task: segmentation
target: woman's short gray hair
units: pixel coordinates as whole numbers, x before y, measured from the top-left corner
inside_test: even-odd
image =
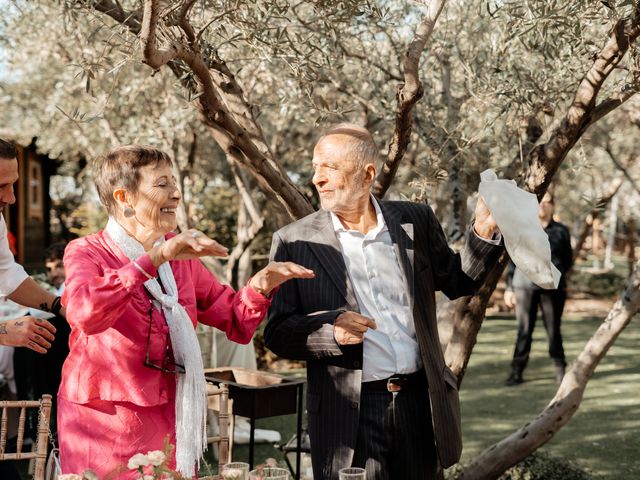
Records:
[[[140,168],[149,165],[173,165],[171,158],[168,154],[154,147],[146,145],[133,144],[120,146],[96,159],[93,166],[94,179],[100,199],[110,215],[115,215],[116,203],[112,193],[119,187],[133,193],[137,191],[140,181]]]
[[[378,149],[371,133],[365,128],[355,124],[345,123],[341,123],[329,129],[318,141],[318,143],[333,135],[338,135],[346,137],[344,143],[345,153],[358,167],[362,168],[368,163],[372,163],[377,166],[378,153]]]

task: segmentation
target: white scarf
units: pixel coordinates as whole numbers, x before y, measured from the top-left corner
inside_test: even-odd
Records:
[[[194,472],[194,464],[199,463],[202,455],[207,446],[206,423],[207,404],[206,397],[206,385],[200,347],[191,319],[178,301],[178,289],[169,262],[165,262],[158,269],[159,276],[167,293],[163,293],[161,286],[155,278],[145,281],[144,286],[160,304],[169,328],[175,363],[185,366],[185,374],[176,374],[177,383],[176,394],[176,454],[177,470],[184,476],[191,478]],[[134,261],[145,253],[143,246],[123,229],[114,218],[110,217],[105,229],[116,244],[129,259]],[[153,246],[162,244],[165,240],[162,236]]]

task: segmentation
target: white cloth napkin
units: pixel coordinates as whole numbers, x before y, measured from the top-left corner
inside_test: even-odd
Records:
[[[551,251],[548,237],[541,225],[538,215],[539,205],[536,196],[517,187],[514,181],[499,179],[493,170],[489,169],[481,173],[481,181],[479,187],[479,192],[493,216],[504,239],[505,247],[511,259],[519,270],[531,281],[540,287],[546,289],[556,289],[560,280],[561,274],[551,261]]]

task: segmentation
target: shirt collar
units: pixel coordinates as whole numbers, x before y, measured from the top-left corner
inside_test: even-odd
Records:
[[[368,232],[367,235],[373,235],[374,237],[383,231],[387,229],[386,223],[379,204],[378,200],[370,193],[370,198],[376,212],[377,226],[373,229]],[[342,223],[336,214],[330,211],[330,214],[334,230],[337,233],[342,232],[346,232],[353,231],[344,227]]]

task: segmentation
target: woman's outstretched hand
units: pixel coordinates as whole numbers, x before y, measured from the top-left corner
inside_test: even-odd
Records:
[[[251,279],[249,283],[250,287],[259,293],[265,296],[269,296],[274,289],[286,281],[295,278],[315,278],[315,272],[293,262],[270,262],[266,267],[256,273]]]
[[[198,230],[190,229],[175,236],[169,239],[162,244],[152,248],[147,252],[153,264],[156,268],[166,261],[184,259],[196,258],[206,256],[212,256],[223,257],[228,255],[228,249]]]

